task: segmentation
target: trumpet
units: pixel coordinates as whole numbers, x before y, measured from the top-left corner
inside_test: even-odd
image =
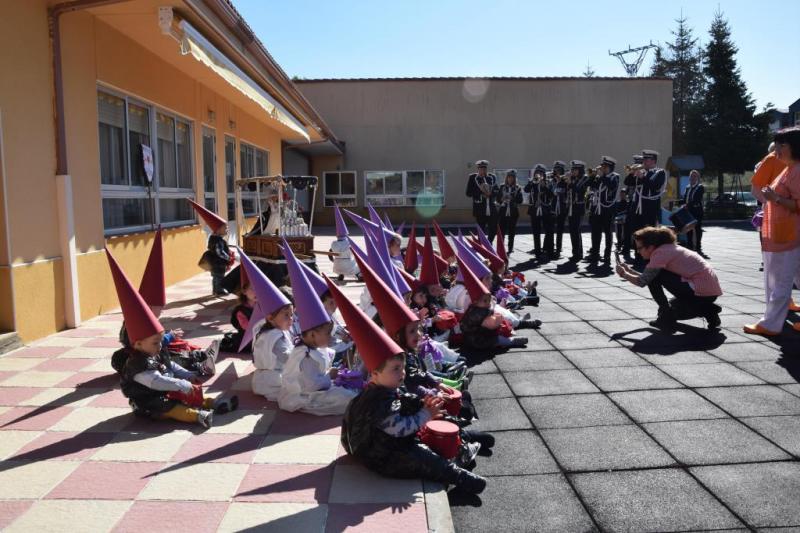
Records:
[[[635,173],[645,168],[642,164],[637,163],[635,164],[631,164],[624,167],[626,174],[630,174]]]

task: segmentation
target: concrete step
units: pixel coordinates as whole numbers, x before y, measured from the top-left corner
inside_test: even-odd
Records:
[[[1,355],[16,349],[22,347],[23,345],[16,332],[7,332],[3,333],[0,333],[0,355]]]

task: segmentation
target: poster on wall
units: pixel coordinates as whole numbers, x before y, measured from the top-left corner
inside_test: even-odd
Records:
[[[152,148],[146,145],[142,144],[141,146],[143,162],[143,166],[148,182],[152,184],[154,171],[154,166]]]

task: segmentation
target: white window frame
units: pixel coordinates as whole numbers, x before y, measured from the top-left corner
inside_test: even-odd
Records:
[[[263,151],[266,155],[266,164],[265,175],[270,176],[270,166],[272,158],[270,152],[267,148],[260,146],[245,139],[239,138],[239,149],[236,154],[239,160],[240,171],[240,177],[243,178],[256,176],[256,151]],[[241,152],[244,147],[253,148],[252,163],[254,172],[253,176],[245,176],[243,164],[241,166]],[[243,200],[248,199],[253,199],[254,211],[250,213],[245,212],[242,214],[246,217],[256,216],[258,213],[258,207],[256,203],[258,199],[256,191],[247,191],[243,190],[241,194]]]
[[[424,172],[423,183],[427,178],[427,172],[434,172],[440,173],[442,187],[441,204],[427,204],[442,207],[446,206],[446,171],[443,169],[437,169],[429,168],[427,169],[389,170],[370,170],[364,171],[363,176],[365,202],[384,208],[397,207],[415,207],[417,202],[412,200],[418,198],[418,194],[411,194],[408,190],[408,173]],[[380,194],[376,195],[368,193],[369,189],[367,185],[369,175],[376,173],[399,173],[402,177],[402,194]],[[375,202],[373,199],[396,199],[398,203],[386,204],[380,201]]]
[[[103,200],[126,199],[142,199],[150,202],[152,224],[146,224],[113,228],[104,228],[104,235],[109,236],[147,231],[151,231],[154,226],[175,227],[195,224],[197,220],[195,216],[185,220],[161,222],[160,211],[160,199],[195,198],[194,184],[196,179],[194,155],[195,151],[193,135],[195,124],[191,119],[145,99],[103,84],[97,84],[96,93],[105,93],[123,100],[125,112],[124,145],[126,161],[125,176],[129,185],[119,185],[103,184],[101,179],[101,211]],[[193,188],[172,188],[160,186],[157,121],[156,116],[157,112],[169,116],[173,119],[173,125],[176,180],[179,184],[177,146],[177,121],[184,122],[189,128],[189,170]],[[148,124],[151,148],[153,152],[154,170],[150,196],[146,186],[130,185],[132,163],[130,151],[128,109],[129,102],[148,109]],[[99,113],[97,122],[99,125]]]
[[[342,207],[353,207],[357,206],[358,186],[358,172],[354,170],[337,170],[335,171],[323,171],[323,206],[328,207],[327,203],[327,199],[338,200],[351,200],[354,202],[350,205],[342,205]],[[328,194],[327,189],[327,176],[330,174],[339,174],[339,189],[341,192],[341,173],[348,173],[353,175],[354,194]]]

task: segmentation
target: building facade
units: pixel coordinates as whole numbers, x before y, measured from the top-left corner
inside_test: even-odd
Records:
[[[345,155],[317,160],[314,172],[325,179],[317,215],[322,223],[332,223],[331,207],[334,202],[363,210],[366,200],[377,206],[385,206],[392,220],[422,220],[434,217],[443,222],[462,222],[472,220],[470,199],[465,196],[466,175],[475,171],[474,161],[487,158],[500,178],[506,169],[515,168],[524,182],[536,162],[551,166],[554,160],[580,159],[592,166],[598,165],[602,155],[610,155],[620,160],[620,168],[644,147],[660,151],[662,167],[671,155],[672,87],[669,79],[639,78],[458,78],[400,79],[301,80],[296,84],[347,145]]]
[[[283,154],[290,148],[294,167],[309,167],[314,154],[341,153],[332,131],[266,51],[227,0],[82,0],[70,2],[27,0],[0,4],[0,138],[0,331],[16,331],[23,341],[33,340],[119,306],[103,248],[111,249],[134,284],[138,286],[157,226],[163,226],[167,284],[172,284],[200,272],[197,263],[208,238],[185,199],[193,198],[233,220],[233,185],[235,178],[283,173]],[[254,200],[245,193],[245,211],[254,212]]]

